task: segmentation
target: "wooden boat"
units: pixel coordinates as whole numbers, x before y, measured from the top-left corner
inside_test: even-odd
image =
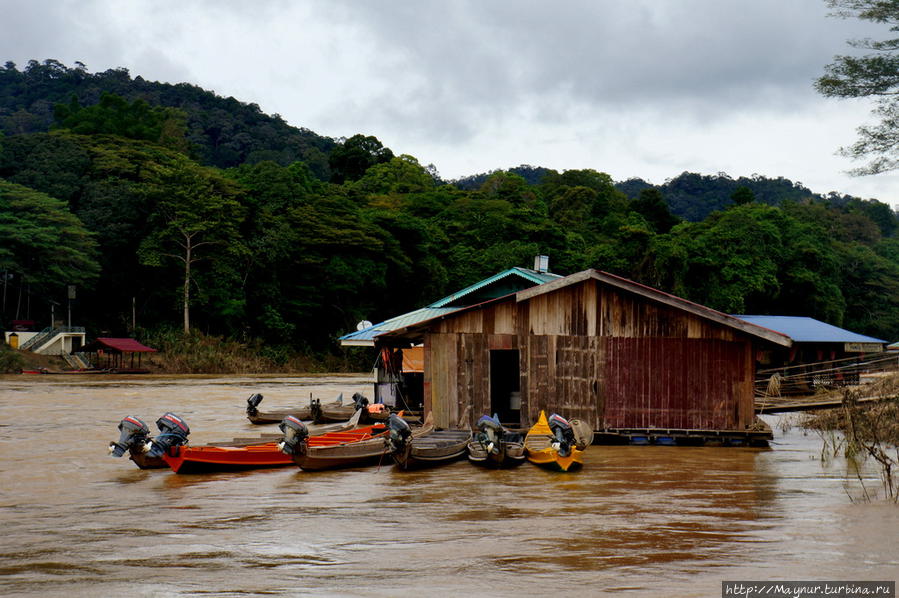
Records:
[[[423,423],[421,411],[412,411],[408,410],[394,411],[382,403],[374,403],[367,406],[367,419],[373,423],[382,422],[387,422],[392,414],[396,415],[411,424],[417,424],[421,425]]]
[[[250,422],[257,425],[270,424],[279,424],[288,416],[294,416],[301,420],[313,421],[321,423],[326,422],[337,423],[345,421],[353,415],[356,410],[354,403],[344,404],[342,392],[332,403],[322,404],[320,400],[311,398],[308,405],[302,405],[286,409],[264,412],[257,409],[263,399],[263,395],[256,393],[247,398],[246,416]],[[328,416],[323,416],[326,409]]]
[[[289,416],[283,423],[284,439],[281,443],[282,450],[292,456],[295,463],[303,470],[310,471],[367,465],[381,462],[387,455],[386,437],[389,428],[381,423],[358,427],[352,430],[319,436],[309,437],[304,422]],[[413,430],[413,434],[423,433],[426,429]]]
[[[310,471],[360,466],[378,462],[386,456],[385,436],[388,432],[388,427],[381,423],[363,426],[341,432],[336,432],[313,437],[309,436],[306,424],[297,418],[289,416],[282,423],[283,439],[279,446],[301,469]]]
[[[321,401],[309,397],[309,405],[300,405],[286,409],[280,409],[276,411],[259,411],[259,406],[263,398],[258,392],[251,395],[247,400],[247,419],[253,424],[279,424],[289,415],[306,420],[316,420],[321,406]],[[334,402],[334,407],[343,403],[343,394],[340,394]],[[345,418],[335,421],[345,421],[353,415],[353,410],[348,410]]]
[[[396,414],[391,414],[388,423],[390,431],[387,438],[388,452],[399,469],[407,470],[434,466],[451,462],[465,456],[472,432],[464,430],[435,430],[430,412],[424,425],[416,431],[403,419]]]
[[[471,438],[467,446],[469,461],[476,465],[493,468],[507,468],[519,465],[525,461],[525,451],[524,444],[521,434],[508,431],[500,422],[497,414],[492,417],[485,415],[478,420],[478,433]]]
[[[162,433],[151,442],[152,448],[146,453],[150,457],[159,457],[176,473],[203,473],[289,466],[293,463],[292,459],[281,451],[278,441],[282,438],[282,434],[271,434],[256,438],[239,438],[229,442],[192,446],[187,443],[188,428],[185,422],[173,414],[168,413],[156,423]],[[358,411],[350,419],[344,422],[322,425],[310,425],[307,429],[314,438],[322,434],[335,433],[356,428],[362,413]]]
[[[574,471],[581,468],[583,464],[583,449],[578,447],[570,423],[554,413],[548,421],[544,411],[541,410],[537,423],[530,429],[525,438],[525,448],[527,459],[538,466],[559,471]]]
[[[318,423],[344,421],[353,414],[356,410],[365,409],[366,418],[370,417],[366,408],[369,403],[368,399],[359,393],[354,393],[351,403],[344,403],[342,393],[335,402],[331,404],[322,404],[313,414],[312,419]]]

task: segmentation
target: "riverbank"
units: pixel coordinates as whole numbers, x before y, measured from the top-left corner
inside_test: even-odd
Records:
[[[141,339],[147,345],[157,349],[157,353],[143,354],[140,360],[140,368],[159,375],[182,374],[214,374],[219,375],[264,374],[348,373],[372,370],[375,355],[373,350],[362,348],[336,348],[331,352],[295,351],[283,346],[273,347],[257,343],[243,343],[196,333],[188,335],[165,333],[147,335]],[[7,345],[0,345],[0,373],[17,373],[24,369],[45,369],[53,371],[61,371],[72,369],[61,356],[40,355],[27,351],[12,350]]]

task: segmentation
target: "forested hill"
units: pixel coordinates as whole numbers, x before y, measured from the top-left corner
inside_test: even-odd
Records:
[[[91,74],[80,62],[72,69],[55,60],[31,61],[21,71],[10,61],[0,68],[0,133],[11,135],[47,132],[54,123],[54,104],[68,104],[73,94],[81,105],[92,105],[98,102],[103,92],[114,94],[130,101],[141,99],[151,105],[178,108],[186,115],[186,135],[191,151],[200,163],[223,168],[269,160],[285,166],[301,160],[322,180],[329,179],[328,155],[335,144],[334,140],[305,129],[289,125],[277,115],[270,116],[262,112],[259,105],[243,103],[232,97],[225,98],[188,83],[171,84],[148,81],[139,76],[132,78],[127,69],[119,68]]]
[[[724,173],[713,175],[703,175],[695,173],[685,172],[659,185],[652,185],[639,178],[617,183],[616,187],[631,197],[636,197],[645,188],[656,188],[661,192],[673,214],[690,221],[701,221],[714,211],[722,210],[733,204],[735,193],[751,193],[751,200],[776,207],[788,201],[801,203],[824,202],[842,206],[851,201],[852,197],[831,193],[826,196],[813,192],[799,183],[780,177],[771,179],[756,174],[749,177],[741,176],[735,179]]]
[[[32,319],[43,325],[67,303],[67,285],[77,285],[73,322],[109,336],[132,335],[135,322],[142,331],[189,328],[252,344],[277,360],[298,353],[337,351],[336,338],[363,320],[379,321],[409,311],[512,266],[531,266],[535,254],[549,255],[551,270],[562,275],[597,267],[725,312],[808,316],[891,341],[899,340],[899,218],[886,203],[836,195],[820,196],[789,180],[685,173],[657,187],[637,179],[616,184],[608,174],[592,169],[557,170],[526,166],[445,184],[413,156],[396,154],[373,137],[359,134],[336,142],[288,125],[236,100],[218,98],[193,86],[150,84],[119,70],[93,75],[48,61],[0,70],[0,118],[6,125],[0,140],[0,276],[4,282],[1,320]],[[214,129],[220,132],[217,144],[200,145]],[[240,148],[218,165],[226,147]],[[71,102],[72,88],[86,93]],[[278,129],[296,141],[278,140]]]

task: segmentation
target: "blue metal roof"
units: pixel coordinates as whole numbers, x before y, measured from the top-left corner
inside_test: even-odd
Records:
[[[886,341],[852,332],[809,317],[786,316],[750,315],[736,315],[736,317],[753,324],[787,335],[795,342],[840,343],[873,343],[886,344]]]

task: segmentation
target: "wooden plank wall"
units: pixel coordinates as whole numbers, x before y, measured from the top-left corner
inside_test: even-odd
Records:
[[[481,415],[491,414],[490,385],[490,365],[489,350],[518,349],[517,336],[508,334],[432,333],[426,336],[425,345],[428,349],[425,354],[425,409],[432,411],[436,426],[447,428],[473,428]]]
[[[750,339],[738,331],[666,305],[589,280],[517,303],[512,299],[475,309],[437,323],[426,338],[425,406],[431,405],[437,426],[468,427],[490,409],[489,350],[515,348],[520,349],[522,426],[534,422],[541,409],[588,422],[596,429],[607,427],[657,427],[719,429],[741,429],[754,420],[752,408],[753,349]]]
[[[608,339],[608,358],[605,366],[607,375],[603,394],[605,398],[604,427],[622,428],[741,429],[752,420],[743,421],[740,398],[746,378],[746,352],[751,350],[748,344],[714,339],[687,339],[642,337],[634,338],[615,337]]]

